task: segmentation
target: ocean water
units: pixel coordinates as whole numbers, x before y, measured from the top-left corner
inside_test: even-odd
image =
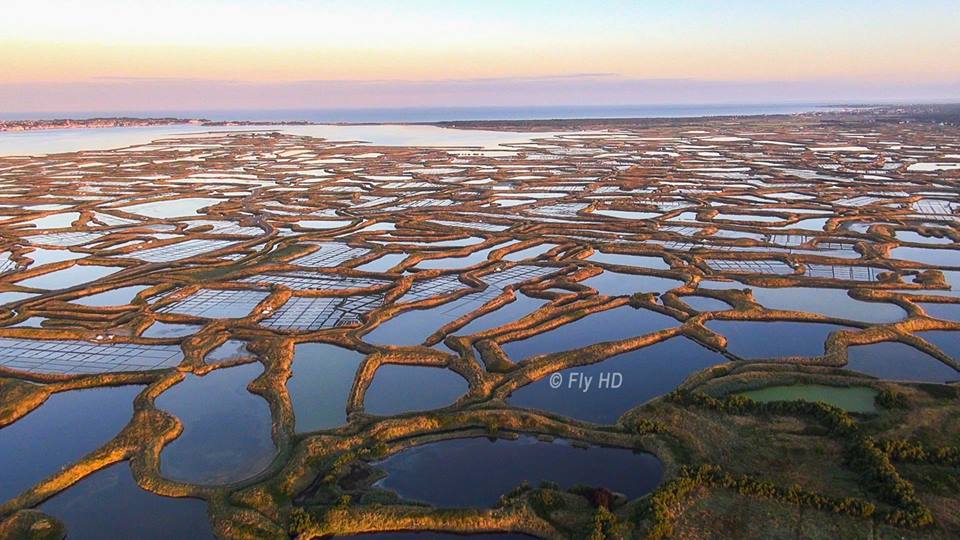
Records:
[[[164,137],[212,131],[275,130],[296,135],[304,135],[344,141],[361,141],[376,145],[401,146],[463,146],[494,148],[501,144],[519,143],[552,136],[549,132],[530,133],[449,129],[426,125],[395,125],[399,123],[481,120],[563,119],[578,118],[660,118],[738,115],[791,114],[822,109],[815,105],[702,105],[695,106],[556,107],[422,108],[392,109],[177,111],[122,111],[108,114],[113,116],[204,118],[212,120],[295,121],[326,122],[321,125],[293,126],[227,126],[209,127],[190,125],[139,127],[59,129],[21,132],[0,132],[0,156],[19,155],[36,155],[84,150],[103,150],[142,144]],[[104,117],[104,113],[68,113],[61,112],[30,115],[36,119]],[[20,116],[0,114],[0,119],[15,119]]]
[[[212,120],[303,121],[341,123],[425,122],[483,120],[527,120],[595,118],[662,118],[740,115],[792,114],[826,109],[823,105],[811,103],[769,103],[765,104],[695,104],[673,105],[561,106],[469,107],[352,108],[330,109],[215,110],[141,111],[89,112],[55,112],[29,113],[28,118],[35,119],[78,118],[113,116],[202,118]],[[0,119],[17,119],[25,117],[24,113],[0,113]]]

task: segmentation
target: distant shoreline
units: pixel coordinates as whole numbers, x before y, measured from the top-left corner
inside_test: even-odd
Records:
[[[566,125],[581,125],[585,123],[625,124],[636,123],[688,122],[708,119],[715,120],[726,118],[793,116],[828,116],[836,118],[867,115],[874,116],[878,119],[940,122],[954,124],[960,123],[960,104],[907,104],[901,105],[834,104],[817,106],[821,111],[770,113],[762,112],[688,116],[632,116],[549,118],[524,119],[520,118],[420,121],[339,121],[285,120],[214,120],[203,118],[109,116],[86,118],[0,120],[0,132],[23,132],[47,130],[169,126],[188,125],[208,127],[319,125],[426,125],[462,129],[486,129],[497,130],[561,128]]]

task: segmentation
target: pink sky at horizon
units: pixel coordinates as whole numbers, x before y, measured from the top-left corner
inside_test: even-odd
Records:
[[[120,1],[6,0],[0,25],[0,114],[37,111],[69,111],[567,105],[875,101],[960,99],[960,3],[949,0],[827,2],[820,0],[793,3],[691,0],[686,2],[613,0],[600,4],[558,0],[473,1],[297,0],[172,0],[162,3]]]

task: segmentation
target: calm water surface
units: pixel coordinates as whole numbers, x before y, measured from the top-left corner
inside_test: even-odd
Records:
[[[866,373],[882,379],[941,383],[960,379],[960,373],[931,356],[906,344],[894,342],[882,342],[874,344],[849,347],[848,352],[848,362],[846,369]]]
[[[128,465],[124,461],[94,473],[41,505],[39,509],[61,520],[67,526],[67,537],[71,540],[99,540],[105,538],[135,538],[139,540],[162,540],[174,538],[215,539],[207,513],[205,501],[196,499],[163,497],[142,489],[135,483]]]
[[[74,462],[105,444],[123,429],[133,416],[133,400],[143,387],[138,385],[62,392],[50,396],[46,402],[16,422],[0,429],[0,501],[7,501],[57,471],[63,466]]]
[[[201,377],[191,374],[157,398],[155,405],[180,419],[183,424],[183,433],[164,448],[161,454],[161,473],[168,478],[201,484],[220,484],[237,481],[249,477],[265,468],[272,459],[275,449],[271,436],[272,422],[268,405],[263,398],[248,391],[246,386],[263,372],[263,365],[256,363],[215,370]]]
[[[365,356],[361,353],[332,345],[315,343],[304,343],[296,346],[291,378],[287,382],[287,386],[293,406],[296,430],[302,432],[333,428],[345,424],[347,402],[357,370]]]
[[[680,325],[674,318],[653,311],[642,309],[635,309],[629,306],[623,306],[616,308],[591,314],[547,332],[541,333],[524,340],[509,342],[502,345],[503,350],[516,362],[531,356],[568,350],[606,341],[613,341],[637,336]]]
[[[822,323],[791,322],[723,321],[714,320],[707,323],[707,327],[728,338],[727,348],[731,353],[744,358],[766,358],[786,356],[815,356],[823,354],[825,341],[829,334],[846,327]]]
[[[821,401],[848,411],[858,413],[871,413],[876,411],[875,398],[878,392],[872,388],[864,387],[844,387],[810,384],[798,384],[794,385],[774,386],[743,392],[739,394],[760,402],[805,400],[806,401]]]
[[[611,357],[597,364],[561,370],[561,386],[552,388],[548,377],[538,380],[516,390],[508,400],[512,405],[544,410],[595,423],[615,423],[623,413],[637,405],[672,391],[692,373],[725,361],[723,356],[707,349],[684,337],[679,336],[638,350]],[[601,376],[611,380],[612,374],[619,374],[623,379],[618,388],[607,387],[601,388]],[[590,377],[589,385],[584,381]]]
[[[659,482],[662,475],[661,463],[652,455],[624,449],[593,447],[586,449],[575,448],[568,441],[542,442],[530,436],[522,436],[516,440],[497,440],[493,442],[487,438],[456,439],[427,444],[402,451],[377,465],[389,475],[377,485],[396,492],[403,497],[445,507],[493,506],[500,496],[526,481],[533,486],[545,481],[557,482],[564,489],[580,484],[606,488],[634,498],[650,492]],[[477,466],[485,463],[497,466]]]
[[[420,366],[386,364],[378,368],[364,398],[364,407],[367,412],[379,415],[393,415],[407,412],[434,409],[449,405],[466,392],[468,388],[466,380],[454,371],[443,368]]]

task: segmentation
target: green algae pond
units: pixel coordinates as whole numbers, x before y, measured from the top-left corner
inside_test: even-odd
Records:
[[[812,401],[821,401],[840,408],[848,412],[859,413],[875,413],[876,409],[874,399],[878,392],[872,388],[859,386],[853,387],[847,387],[810,384],[798,384],[773,386],[744,392],[738,394],[752,399],[759,402],[786,401],[795,401],[799,400]]]

